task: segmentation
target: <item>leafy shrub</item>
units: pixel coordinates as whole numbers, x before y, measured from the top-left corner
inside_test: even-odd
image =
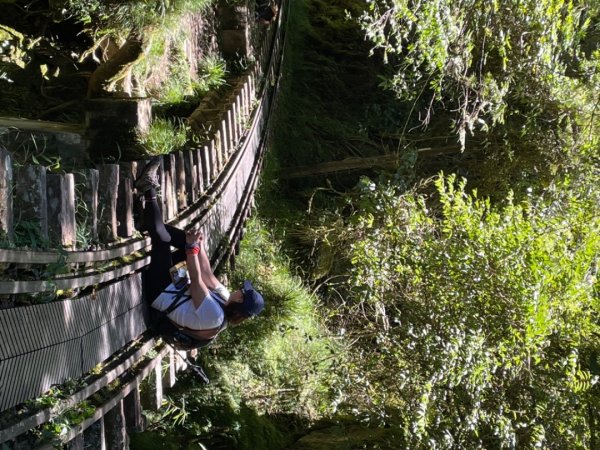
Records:
[[[196,94],[200,96],[208,92],[212,89],[218,88],[222,86],[226,83],[227,68],[226,63],[222,58],[214,56],[212,57],[208,57],[201,61],[199,71],[198,80],[193,83],[193,88]]]
[[[598,389],[598,256],[600,252],[599,219],[595,212],[598,199],[597,191],[573,183],[549,200],[528,200],[515,205],[509,197],[503,207],[493,207],[490,202],[465,191],[465,182],[441,176],[435,180],[435,201],[417,193],[399,195],[391,183],[378,185],[363,179],[357,208],[344,229],[330,234],[329,239],[339,238],[334,247],[344,250],[350,281],[337,313],[350,339],[355,339],[354,363],[345,368],[348,408],[367,410],[372,419],[399,427],[404,433],[403,447],[417,448],[588,448],[594,437],[594,424],[599,414]]]

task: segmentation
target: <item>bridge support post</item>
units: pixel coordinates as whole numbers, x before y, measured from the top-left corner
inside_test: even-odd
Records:
[[[132,236],[134,232],[133,215],[133,185],[138,169],[137,162],[120,163],[119,178],[119,186],[117,206],[118,234],[121,237],[128,237]]]
[[[163,395],[163,388],[162,365],[162,357],[160,359],[154,368],[155,393],[155,403],[154,405],[157,410],[162,407]]]
[[[176,212],[185,209],[188,205],[187,197],[188,195],[186,183],[186,176],[184,156],[182,151],[179,151],[174,154],[175,160],[175,169],[176,173],[175,177],[176,193],[176,204],[177,202]]]
[[[3,234],[10,243],[13,239],[13,213],[12,190],[13,175],[12,158],[9,152],[0,147],[0,234]]]
[[[145,427],[144,416],[143,418],[142,410],[139,387],[137,387],[125,397],[123,402],[126,424],[128,430],[135,432],[139,432],[144,431]]]
[[[42,240],[48,240],[47,192],[46,179],[46,171],[45,167],[38,165],[29,165],[19,170],[16,186],[15,207],[17,214],[23,222],[29,222],[35,225]]]
[[[126,428],[126,421],[123,406],[123,402],[121,401],[112,409],[105,414],[104,419],[106,443],[106,448],[113,450],[125,450],[129,448],[129,439]]]
[[[75,198],[75,183],[73,174],[47,174],[47,193],[48,215],[52,219],[49,223],[49,236],[52,242],[69,249],[75,248],[76,242]]]
[[[164,156],[164,172],[163,197],[164,210],[163,211],[163,216],[165,220],[169,221],[174,218],[177,212],[176,183],[176,166],[175,155],[172,153]]]
[[[185,150],[183,153],[184,160],[185,182],[185,187],[187,194],[187,199],[188,205],[193,205],[198,198],[198,175],[196,162],[194,158],[195,149],[190,150]]]

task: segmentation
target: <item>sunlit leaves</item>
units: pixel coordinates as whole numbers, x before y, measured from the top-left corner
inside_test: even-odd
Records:
[[[424,97],[423,102],[431,109],[441,100],[440,107],[455,112],[455,130],[463,147],[468,134],[480,128],[486,131],[490,124],[501,123],[505,120],[507,104],[520,103],[530,99],[542,107],[548,96],[560,95],[562,83],[577,74],[579,62],[587,59],[579,47],[596,12],[592,0],[500,0],[496,1],[466,0],[459,1],[449,0],[373,0],[360,20],[368,38],[373,42],[374,50],[382,52],[385,61],[394,66],[394,74],[382,85],[393,90],[403,99],[414,100]],[[428,111],[426,122],[432,116]]]
[[[348,388],[357,397],[367,399],[377,416],[393,421],[402,416],[407,448],[543,448],[551,444],[563,448],[582,448],[591,437],[586,408],[592,408],[598,378],[591,371],[588,360],[598,346],[598,315],[597,274],[600,251],[600,219],[596,216],[597,192],[573,183],[565,193],[550,199],[516,203],[509,197],[501,208],[466,190],[465,182],[452,176],[435,179],[435,193],[429,197],[417,194],[398,194],[392,185],[371,183],[363,179],[358,209],[343,232],[350,263],[351,286],[344,301],[364,314],[355,318],[349,335],[356,335],[357,348],[370,349],[357,356],[371,385],[368,393],[356,385]]]

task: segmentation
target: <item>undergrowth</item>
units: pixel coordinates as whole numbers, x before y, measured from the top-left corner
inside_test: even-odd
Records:
[[[135,1],[113,2],[98,0],[69,0],[65,13],[74,17],[87,25],[96,25],[101,24],[104,33],[111,32],[122,35],[126,35],[132,30],[141,30],[146,27],[157,26],[164,26],[169,27],[180,20],[186,14],[204,10],[211,4],[213,0],[154,0],[139,2]]]
[[[335,400],[331,386],[337,385],[332,369],[344,355],[344,350],[335,338],[329,337],[325,331],[316,299],[293,274],[276,241],[258,220],[250,220],[236,265],[236,269],[228,274],[231,288],[235,289],[245,279],[250,279],[266,298],[266,308],[262,315],[240,326],[226,330],[212,347],[201,354],[200,358],[211,380],[210,386],[200,385],[194,378],[186,376],[170,391],[161,411],[149,414],[148,431],[132,436],[132,449],[210,448],[269,450],[285,448],[314,421],[333,412]]]

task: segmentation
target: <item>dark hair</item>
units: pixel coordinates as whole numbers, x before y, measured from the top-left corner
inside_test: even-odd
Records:
[[[226,319],[230,324],[235,325],[241,323],[248,316],[244,313],[243,306],[241,303],[230,302],[224,307],[224,311]]]

